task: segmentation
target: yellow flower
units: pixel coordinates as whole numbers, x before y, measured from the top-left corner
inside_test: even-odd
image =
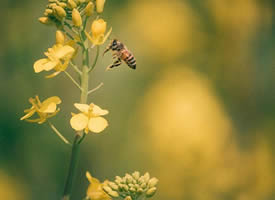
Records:
[[[85,32],[88,39],[95,45],[102,45],[106,40],[109,36],[111,34],[112,28],[110,28],[110,29],[106,35],[104,35],[106,31],[107,23],[102,19],[96,19],[98,20],[94,20],[91,26],[91,28],[92,36],[91,36],[86,32]]]
[[[72,12],[72,20],[73,24],[77,27],[80,27],[82,24],[82,19],[80,14],[78,10],[74,8]]]
[[[57,108],[57,104],[59,104],[61,103],[61,99],[59,97],[55,96],[49,98],[45,100],[41,103],[38,96],[34,97],[36,98],[30,98],[29,101],[32,105],[33,106],[29,109],[24,110],[25,113],[28,113],[19,119],[21,120],[25,120],[29,122],[32,122],[40,124],[44,123],[46,120],[46,119],[54,116],[59,112],[60,108]],[[40,118],[34,119],[27,119],[29,118],[35,114],[36,112]]]
[[[104,8],[105,0],[96,0],[96,8],[98,13],[102,13]]]
[[[102,132],[108,125],[108,124],[107,120],[102,117],[99,117],[108,114],[108,111],[102,109],[98,106],[92,103],[89,105],[85,104],[81,104],[75,103],[74,105],[81,113],[76,114],[72,113],[72,117],[70,121],[71,127],[77,131],[85,130],[86,135],[89,131],[96,133]]]
[[[88,172],[86,172],[86,176],[90,184],[87,190],[87,195],[86,199],[93,200],[111,200],[110,196],[107,195],[102,188],[103,186],[107,184],[108,181],[104,181],[104,183],[99,183],[101,182],[97,179],[91,176],[92,175]]]
[[[74,54],[75,50],[74,48],[69,45],[57,44],[55,44],[51,49],[50,47],[46,53],[45,51],[45,54],[48,58],[39,59],[39,60],[35,62],[33,67],[35,72],[38,73],[45,70],[45,71],[49,71],[54,69],[56,71],[52,74],[45,77],[47,78],[51,78],[59,74],[60,72],[65,71],[70,61]]]

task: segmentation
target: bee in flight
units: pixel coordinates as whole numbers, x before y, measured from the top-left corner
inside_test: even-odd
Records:
[[[133,54],[129,51],[125,45],[116,39],[113,39],[109,45],[108,45],[103,54],[103,55],[110,50],[112,50],[113,54],[113,58],[114,62],[110,65],[107,68],[107,70],[112,68],[114,67],[118,67],[122,62],[121,63],[122,59],[130,68],[135,69],[136,69],[136,60]]]

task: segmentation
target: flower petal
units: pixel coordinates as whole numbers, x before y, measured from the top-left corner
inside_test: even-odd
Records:
[[[64,58],[68,58],[72,57],[73,53],[74,55],[75,50],[74,48],[68,45],[64,45],[66,46],[62,46],[58,48],[57,49],[54,55],[55,57],[59,59]]]
[[[20,120],[23,120],[28,118],[32,116],[32,114],[33,116],[36,111],[37,110],[33,109],[31,110],[27,113],[27,114],[20,118]]]
[[[94,117],[90,119],[88,124],[89,130],[95,133],[98,133],[103,131],[108,125],[108,124],[107,120],[102,117]]]
[[[52,103],[52,102],[56,104],[60,104],[62,102],[60,98],[57,96],[52,96],[54,97],[50,97],[43,101],[42,104],[45,104]]]
[[[109,113],[108,110],[101,109],[100,107],[94,104],[91,104],[90,107],[92,105],[92,113],[96,116],[100,116],[107,115]]]
[[[88,122],[88,117],[83,114],[84,113],[80,113],[75,115],[71,118],[70,123],[73,129],[77,130],[75,131],[80,131],[84,129],[86,126],[87,128]]]
[[[82,104],[76,103],[73,105],[80,111],[86,113],[88,113],[89,107],[90,106],[86,104]]]
[[[38,73],[44,70],[44,66],[48,61],[49,63],[49,59],[45,58],[41,59],[40,59],[35,62],[33,66],[34,68],[35,73]]]
[[[41,108],[40,107],[39,112],[44,113],[54,113],[55,112],[57,107],[56,103],[50,102],[52,103],[43,104]]]
[[[55,72],[49,75],[45,76],[45,78],[52,78],[58,75],[61,71],[56,71],[58,72]]]

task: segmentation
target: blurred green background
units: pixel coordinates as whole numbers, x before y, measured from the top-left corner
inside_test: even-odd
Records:
[[[165,200],[275,200],[275,194],[275,75],[275,4],[273,0],[141,0],[107,0],[103,17],[113,29],[112,37],[116,37],[126,44],[135,55],[137,60],[137,70],[133,71],[125,65],[105,73],[106,66],[112,62],[110,54],[101,59],[92,75],[91,88],[104,81],[104,86],[90,97],[89,101],[109,110],[110,114],[106,116],[110,125],[101,135],[89,134],[81,147],[81,155],[72,199],[84,199],[88,183],[84,174],[88,170],[100,180],[111,179],[115,176],[138,170],[143,173],[148,172],[160,179],[158,192],[152,199]],[[70,127],[69,120],[71,111],[76,111],[72,104],[79,100],[79,92],[63,73],[52,79],[45,79],[43,74],[35,74],[32,67],[34,62],[43,57],[43,52],[55,42],[55,29],[40,24],[37,20],[43,13],[47,1],[23,0],[7,0],[1,2],[0,15],[2,20],[0,32],[0,86],[1,90],[0,109],[0,199],[13,200],[24,200],[37,199],[41,200],[60,199],[62,193],[69,162],[70,148],[62,143],[48,126],[27,123],[19,120],[23,114],[23,110],[29,107],[28,98],[37,94],[43,99],[56,95],[62,98],[61,111],[52,121],[67,138],[72,139],[74,133]]]

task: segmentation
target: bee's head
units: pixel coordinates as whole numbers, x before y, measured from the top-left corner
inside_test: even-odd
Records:
[[[113,45],[117,45],[118,41],[117,39],[113,39],[112,43]]]

